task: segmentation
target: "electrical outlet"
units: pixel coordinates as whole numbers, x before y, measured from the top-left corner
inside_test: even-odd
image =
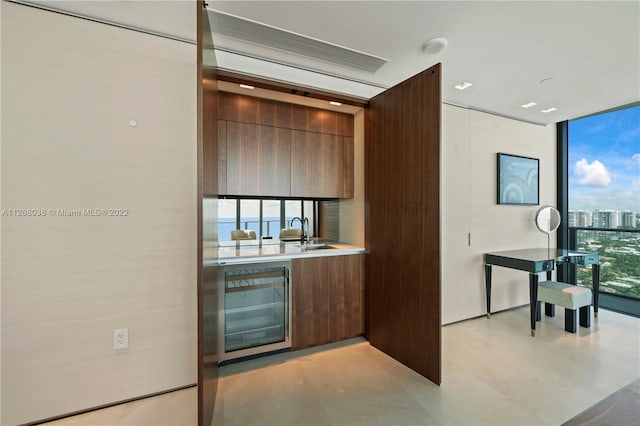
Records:
[[[128,349],[128,328],[123,329],[115,329],[113,333],[113,349]]]

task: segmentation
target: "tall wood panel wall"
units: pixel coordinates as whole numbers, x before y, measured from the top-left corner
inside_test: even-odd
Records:
[[[365,147],[366,163],[365,179],[366,190],[366,245],[368,249],[366,272],[367,306],[367,335],[371,344],[439,385],[441,378],[441,307],[440,260],[440,154],[441,68],[438,64],[371,99],[367,114]]]
[[[209,259],[217,254],[216,250],[207,250],[204,256],[203,240],[205,236],[215,235],[215,229],[217,224],[218,156],[218,78],[216,64],[209,62],[215,57],[212,52],[213,45],[210,25],[206,8],[201,1],[197,1],[198,31],[198,187],[198,341],[198,425],[209,426],[212,422],[218,383],[218,328],[219,324],[218,311],[218,281],[215,267],[204,267],[203,258]],[[206,198],[208,205],[206,209],[208,217],[203,217],[203,206]]]

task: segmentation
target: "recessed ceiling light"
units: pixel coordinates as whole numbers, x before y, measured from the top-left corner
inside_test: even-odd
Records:
[[[472,86],[472,83],[465,81],[455,86],[454,87],[459,90],[464,90]]]
[[[340,106],[343,105],[339,102],[333,101],[328,102],[332,105],[336,106]]]
[[[552,112],[557,110],[557,108],[553,107],[550,108],[541,110],[542,113],[547,113]]]
[[[253,90],[254,88],[254,86],[244,84],[240,84],[240,87],[245,89],[249,89]]]
[[[534,106],[538,104],[537,103],[532,101],[533,102],[531,102],[524,104],[521,105],[522,108],[529,108]]]

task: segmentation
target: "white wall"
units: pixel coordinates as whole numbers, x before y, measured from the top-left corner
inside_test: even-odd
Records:
[[[539,126],[467,109],[443,104],[442,111],[441,167],[442,233],[442,320],[445,324],[486,314],[483,262],[483,254],[487,252],[547,246],[547,238],[534,227],[533,218],[538,206],[516,206],[496,205],[496,153],[500,152],[540,158],[540,204],[556,205],[556,147],[555,126]],[[492,312],[502,310],[529,303],[527,273],[494,267],[492,285]],[[468,233],[471,233],[471,246],[468,245]],[[552,235],[551,245],[555,248],[555,240]],[[528,322],[522,326],[528,330]]]
[[[2,61],[1,209],[46,209],[46,217],[2,217],[1,230],[1,391],[1,425],[19,424],[195,383],[197,379],[196,292],[197,249],[196,192],[196,47],[192,45],[10,3],[1,2]],[[81,209],[85,208],[123,208],[129,215],[122,217],[55,217],[49,209]],[[114,328],[129,328],[129,349],[117,351],[112,350]]]

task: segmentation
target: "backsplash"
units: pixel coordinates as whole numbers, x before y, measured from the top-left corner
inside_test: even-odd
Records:
[[[340,219],[339,221],[339,200],[331,200],[327,201],[318,201],[319,237],[322,238],[335,241],[339,241],[340,237],[339,232]]]

